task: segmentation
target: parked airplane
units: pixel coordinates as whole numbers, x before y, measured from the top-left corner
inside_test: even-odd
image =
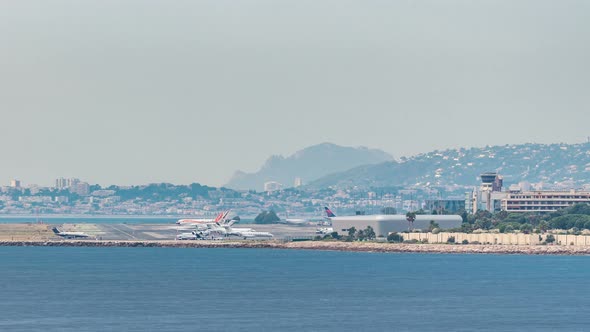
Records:
[[[295,218],[291,217],[291,219],[287,213],[285,220],[286,223],[297,224],[307,224],[316,223],[319,225],[328,225],[330,224],[325,221],[329,221],[329,217],[335,216],[331,211],[328,213],[329,210],[326,206],[325,208],[327,215],[327,217],[309,217]]]
[[[302,217],[304,218],[300,218],[294,217],[296,218],[290,217],[288,212],[286,212],[286,217],[285,215],[284,223],[290,224],[288,223],[295,224],[302,224],[307,223],[312,221],[308,218]],[[278,222],[282,224],[282,220]]]
[[[190,227],[192,227],[198,231],[215,230],[218,232],[224,232],[224,228],[232,226],[235,223],[239,221],[239,218],[238,220],[234,219],[227,219],[223,221],[222,221],[206,223],[193,225]],[[249,228],[247,229],[243,229],[246,230],[252,230]]]
[[[179,240],[220,240],[224,238],[225,234],[225,230],[220,231],[220,229],[207,229],[205,230],[196,230],[189,233],[182,233],[177,235],[176,239]]]
[[[336,217],[336,216],[328,207],[324,207],[326,213],[328,218]]]
[[[239,232],[239,234],[237,236],[243,237],[245,239],[266,238],[271,238],[275,237],[271,233],[267,232],[247,231],[245,232]]]
[[[223,226],[226,232],[226,236],[232,236],[243,237],[244,239],[261,238],[272,238],[273,234],[266,232],[262,232],[256,231],[251,228],[236,228],[230,227],[234,224],[231,220],[229,223]]]
[[[233,236],[240,237],[245,239],[266,238],[273,238],[272,234],[268,232],[258,232],[251,228],[234,228],[230,227],[236,222],[233,219],[224,224],[212,223],[204,225],[197,225],[197,229],[189,233],[182,233],[177,236],[177,240],[193,240],[200,239],[215,240]]]
[[[212,222],[204,224],[196,224],[194,231],[187,233],[182,233],[175,237],[179,240],[198,240],[196,239],[205,240],[212,240],[221,239],[226,236],[228,232],[225,227],[219,224],[219,222]],[[230,225],[234,223],[234,220],[230,220],[222,225]]]
[[[215,219],[181,219],[176,222],[176,224],[181,225],[187,225],[202,224],[222,222],[225,220],[231,211],[232,210],[228,210],[220,213],[218,215]]]
[[[316,230],[316,234],[329,234],[333,232],[334,231],[332,227],[324,227],[320,228],[317,228]],[[326,218],[330,223],[325,223],[330,226],[332,216],[333,217],[337,217],[336,216],[328,207],[324,207],[327,217]]]
[[[57,227],[53,227],[52,229],[54,233],[58,236],[63,237],[68,239],[79,238],[86,238],[90,236],[82,232],[64,232],[60,231]]]
[[[211,230],[207,230],[203,231],[194,231],[187,233],[182,233],[178,235],[177,235],[176,239],[179,240],[219,240],[223,239],[223,235]]]

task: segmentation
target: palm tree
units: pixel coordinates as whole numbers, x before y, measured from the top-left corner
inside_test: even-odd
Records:
[[[413,222],[415,221],[416,217],[416,213],[414,212],[407,212],[406,215],[406,219],[408,222],[408,227],[409,231],[412,231],[413,229]]]
[[[348,238],[351,240],[353,240],[357,232],[356,228],[354,227],[352,227],[348,229]]]
[[[367,226],[364,233],[365,233],[365,237],[369,240],[371,240],[375,239],[376,235],[373,228],[371,226]]]

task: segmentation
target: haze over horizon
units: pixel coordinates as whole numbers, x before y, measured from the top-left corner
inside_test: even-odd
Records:
[[[16,177],[24,182],[49,186],[56,177],[76,177],[91,183],[128,185],[154,182],[199,183],[216,186],[225,183],[236,170],[256,171],[271,154],[289,155],[305,147],[324,142],[381,149],[397,158],[438,149],[525,143],[584,143],[590,135],[590,43],[589,1],[392,1],[242,1],[217,0],[165,2],[160,0],[142,1],[89,0],[85,2],[25,0],[0,3],[0,113],[4,121],[0,139],[4,142],[0,184]]]

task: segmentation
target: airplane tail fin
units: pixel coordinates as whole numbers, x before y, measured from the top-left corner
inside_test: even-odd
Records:
[[[53,227],[52,230],[55,234],[59,234],[60,232],[58,228],[57,227]]]
[[[231,211],[231,210],[231,209],[224,212],[222,217],[221,220],[222,222],[226,220]]]
[[[231,218],[227,218],[223,220],[222,224],[225,226],[231,226],[236,223],[239,223],[241,219],[240,218],[240,217],[236,215],[237,216],[235,216]]]
[[[337,216],[327,207],[324,207],[326,213],[328,218],[335,217]]]
[[[225,222],[226,219],[229,214],[230,214],[231,210],[232,209],[225,211],[224,211],[218,214],[219,215],[215,218],[214,223],[223,222],[221,223]]]
[[[220,219],[221,221],[224,215],[224,212],[222,212],[218,214],[214,221],[216,223],[220,221]]]

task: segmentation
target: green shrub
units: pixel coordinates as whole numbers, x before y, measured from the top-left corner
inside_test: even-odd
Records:
[[[404,241],[403,236],[397,233],[390,233],[389,235],[388,233],[387,240],[389,242],[402,242]]]
[[[534,227],[530,224],[522,224],[520,227],[520,231],[524,233],[524,234],[528,234],[532,232],[533,228]]]
[[[447,243],[455,243],[455,238],[454,236],[450,236],[449,238],[448,236]]]
[[[276,223],[281,220],[280,219],[273,210],[268,210],[270,211],[263,211],[255,218],[254,223],[257,224],[271,224]]]
[[[552,229],[571,229],[571,228],[583,225],[585,228],[586,223],[590,221],[590,216],[586,215],[578,214],[570,214],[552,218],[549,222],[549,224]],[[580,228],[582,227],[577,227]]]
[[[462,244],[467,245],[465,244],[469,244],[469,241],[466,239],[465,238],[462,242]]]

